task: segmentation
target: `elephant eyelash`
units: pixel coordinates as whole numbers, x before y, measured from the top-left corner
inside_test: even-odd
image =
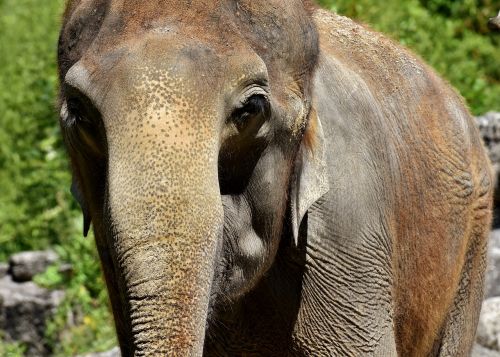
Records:
[[[239,122],[243,122],[249,117],[257,116],[262,114],[265,115],[269,112],[270,106],[269,100],[266,95],[260,94],[255,94],[248,97],[240,107],[235,110],[232,115],[233,119]]]
[[[83,113],[85,112],[82,107],[82,103],[77,99],[68,99],[66,103],[67,116],[65,121],[68,126],[72,127],[81,123],[90,123],[90,122]]]
[[[100,156],[103,151],[99,141],[100,133],[99,122],[95,123],[94,121],[87,117],[87,113],[84,104],[78,99],[70,98],[65,103],[61,109],[61,116],[63,125],[67,132],[67,144],[76,151],[77,151],[86,156],[92,155],[96,156]]]

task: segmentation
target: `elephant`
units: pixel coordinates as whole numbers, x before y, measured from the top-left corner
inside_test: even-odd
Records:
[[[73,175],[72,191],[83,211],[85,236],[92,224],[123,356],[467,356],[472,347],[481,304],[487,240],[492,210],[492,173],[480,136],[463,99],[423,61],[395,42],[361,24],[322,9],[308,0],[69,0],[64,16],[58,46],[60,124]]]

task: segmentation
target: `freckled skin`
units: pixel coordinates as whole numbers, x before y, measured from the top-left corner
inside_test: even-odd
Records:
[[[58,48],[62,129],[72,164],[74,185],[86,219],[92,221],[123,356],[466,356],[472,344],[481,298],[487,228],[491,219],[491,173],[479,136],[461,99],[418,59],[380,35],[339,16],[319,10],[305,0],[200,1],[71,0],[67,5]]]

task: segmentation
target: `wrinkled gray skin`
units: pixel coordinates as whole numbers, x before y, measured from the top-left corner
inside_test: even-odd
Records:
[[[124,356],[410,356],[467,356],[473,340],[482,293],[485,241],[491,216],[491,173],[478,133],[461,99],[426,66],[389,40],[346,19],[314,8],[298,0],[194,1],[73,0],[69,2],[58,46],[61,84],[61,125],[72,163],[74,178],[73,190],[84,211],[86,231],[91,220],[113,308],[120,345]]]

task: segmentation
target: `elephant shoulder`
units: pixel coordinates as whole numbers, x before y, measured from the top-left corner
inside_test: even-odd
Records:
[[[456,181],[457,177],[464,174],[477,183],[489,168],[478,131],[465,103],[458,93],[415,55],[400,45],[382,35],[344,17],[318,9],[314,16],[319,31],[321,52],[315,78],[315,98],[318,111],[326,134],[349,145],[358,152],[364,151],[361,160],[372,161],[372,165],[364,165],[368,169],[388,169],[381,176],[388,186],[399,187],[404,178],[420,172],[445,171],[450,173],[449,177],[434,177],[433,180]],[[424,188],[430,178],[420,177],[409,184],[413,190]],[[439,193],[431,190],[426,195]]]
[[[423,61],[410,51],[384,34],[374,31],[367,26],[356,22],[346,17],[323,10],[317,10],[314,14],[314,19],[319,33],[321,54],[325,57],[334,57],[345,67],[360,75],[369,85],[375,87],[385,95],[395,92],[408,92],[412,89],[428,85],[432,71]]]
[[[441,133],[438,135],[458,137],[464,143],[462,152],[481,146],[473,120],[462,97],[428,65],[412,52],[388,37],[350,19],[324,10],[318,10],[313,14],[320,38],[320,55],[317,77],[333,76],[332,71],[338,72],[336,80],[342,79],[342,82],[330,83],[328,90],[317,93],[325,97],[344,95],[347,100],[354,98],[357,103],[362,99],[363,109],[369,116],[373,116],[373,112],[379,111],[384,119],[382,123],[378,123],[381,130],[392,130],[394,140],[406,140],[406,145],[410,144],[403,136],[411,137],[417,134]],[[364,91],[364,97],[359,95],[361,86]],[[354,107],[349,108],[350,112],[358,110]],[[414,140],[411,145],[420,144]],[[443,140],[436,137],[435,141]]]

